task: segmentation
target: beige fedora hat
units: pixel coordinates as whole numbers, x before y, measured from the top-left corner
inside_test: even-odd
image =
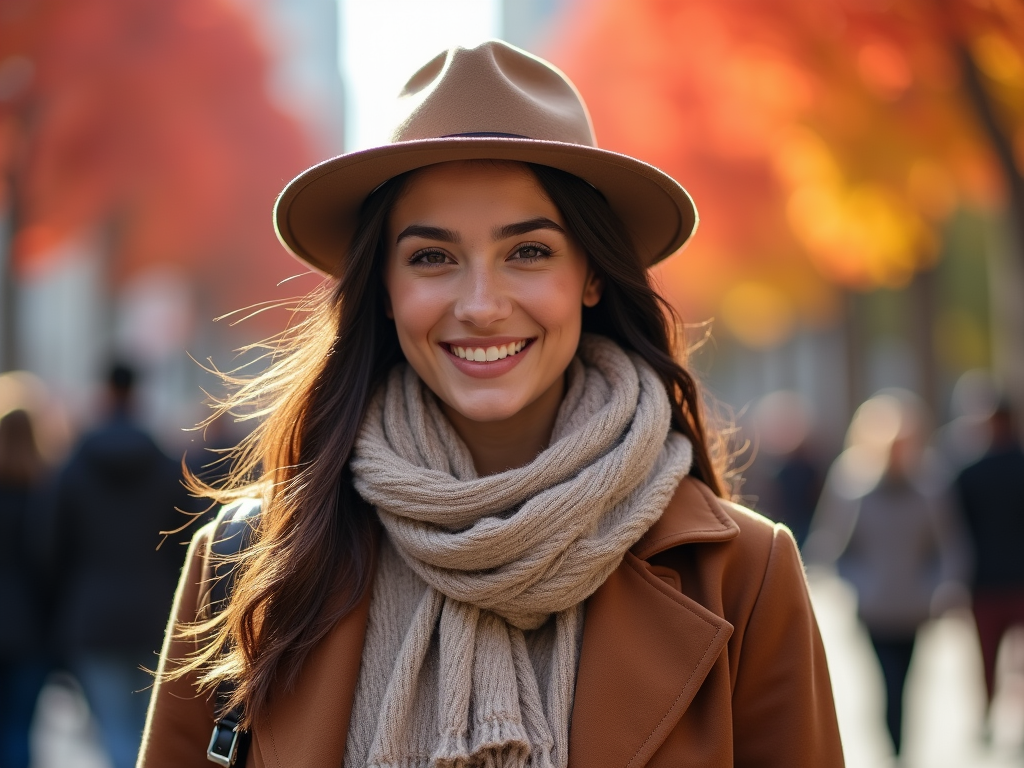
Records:
[[[549,63],[502,41],[492,40],[471,48],[455,47],[436,56],[413,75],[398,96],[400,118],[388,144],[329,159],[303,172],[287,185],[276,202],[274,216],[278,238],[297,257],[321,272],[339,275],[358,220],[361,204],[376,187],[399,174],[429,165],[453,160],[492,159],[528,162],[557,168],[582,178],[600,191],[631,233],[642,259],[649,266],[680,249],[694,233],[698,219],[694,204],[686,190],[667,174],[640,160],[597,148],[590,117],[579,93],[565,75]]]

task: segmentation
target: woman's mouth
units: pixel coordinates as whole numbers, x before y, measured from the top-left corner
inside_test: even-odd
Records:
[[[449,353],[461,359],[472,362],[493,362],[517,355],[532,342],[532,339],[521,339],[519,340],[498,345],[478,346],[464,346],[446,343],[443,344]]]

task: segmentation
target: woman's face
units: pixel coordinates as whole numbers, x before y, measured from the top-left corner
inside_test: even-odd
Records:
[[[602,286],[589,267],[586,255],[569,235],[561,215],[527,167],[519,164],[451,162],[420,169],[410,180],[391,213],[387,233],[388,251],[385,280],[388,298],[388,314],[394,321],[403,354],[420,377],[444,403],[471,421],[488,422],[510,418],[561,383],[563,374],[575,353],[580,337],[582,307],[597,304]]]

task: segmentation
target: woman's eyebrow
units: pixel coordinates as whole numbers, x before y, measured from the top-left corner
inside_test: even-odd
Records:
[[[396,244],[406,238],[411,237],[417,237],[456,244],[460,242],[460,237],[458,233],[454,231],[440,227],[416,224],[412,224],[405,228],[396,238]]]
[[[492,236],[495,241],[499,241],[508,238],[522,235],[533,231],[546,229],[560,233],[564,235],[565,231],[560,225],[546,217],[541,216],[527,220],[510,224],[495,228],[492,232]]]

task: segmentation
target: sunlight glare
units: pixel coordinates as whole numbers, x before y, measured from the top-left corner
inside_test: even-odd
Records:
[[[340,67],[346,91],[345,147],[347,152],[378,145],[386,141],[391,130],[394,99],[410,75],[439,52],[455,44],[472,45],[500,34],[501,0],[339,0],[340,40]]]

